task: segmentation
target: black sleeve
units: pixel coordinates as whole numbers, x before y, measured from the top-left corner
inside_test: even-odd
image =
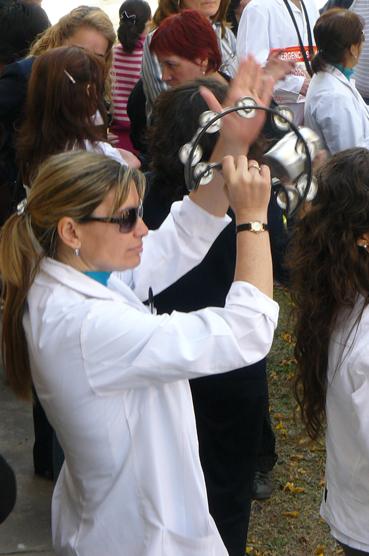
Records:
[[[12,469],[2,456],[0,454],[0,522],[1,523],[5,520],[12,510],[15,504],[16,498],[16,482],[14,473]]]
[[[27,91],[28,75],[26,75],[19,63],[17,62],[5,67],[0,76],[0,121],[5,122],[13,122],[18,119],[23,109],[26,98]]]
[[[146,98],[144,92],[142,78],[136,84],[131,93],[128,99],[127,106],[127,113],[131,123],[130,136],[133,146],[141,153],[146,153],[147,147],[145,137],[147,125],[146,116],[146,111],[145,107],[146,103]]]

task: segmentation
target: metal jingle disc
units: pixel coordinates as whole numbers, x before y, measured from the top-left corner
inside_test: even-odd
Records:
[[[245,107],[244,110],[240,110],[236,113],[241,117],[246,118],[251,118],[255,117],[256,113],[256,111],[253,107],[257,105],[256,101],[251,97],[244,97],[236,102],[236,106],[237,108],[241,108]]]
[[[318,185],[317,180],[313,175],[310,185],[308,193],[305,200],[310,203],[315,197],[318,189]],[[303,174],[298,180],[296,186],[302,198],[303,194],[304,195],[307,185],[307,175]]]
[[[306,142],[308,147],[311,159],[314,160],[318,150],[316,144],[315,144],[307,138],[305,137]],[[305,150],[305,146],[301,139],[297,139],[295,149],[298,154],[306,156]]]
[[[304,155],[305,153],[305,146],[301,139],[297,139],[295,147],[296,152],[300,155]]]
[[[299,193],[296,188],[287,186],[279,191],[276,198],[277,203],[279,207],[283,210],[287,210],[287,205],[286,194],[288,195],[289,207],[290,212],[294,211],[298,204],[300,197]]]
[[[290,124],[293,120],[293,113],[291,109],[286,106],[279,106],[276,110],[279,114],[273,114],[272,118],[274,124],[279,131],[290,131]]]
[[[208,163],[204,162],[199,162],[201,163],[196,164],[193,174],[196,181],[200,178],[199,185],[207,185],[213,178],[214,172],[212,168],[210,167]]]
[[[217,114],[219,113],[208,110],[202,113],[199,118],[199,125],[203,128],[214,118],[219,115]],[[215,133],[219,131],[221,127],[221,120],[220,118],[212,124],[206,129],[206,133]]]
[[[193,144],[191,143],[187,143],[181,147],[179,151],[179,157],[182,163],[185,164],[188,162],[193,146]],[[191,162],[191,166],[195,166],[201,159],[203,153],[202,148],[198,144],[194,152]]]

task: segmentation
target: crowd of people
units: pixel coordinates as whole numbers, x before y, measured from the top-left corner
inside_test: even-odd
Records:
[[[20,398],[32,400],[35,435],[33,457],[35,474],[55,481],[52,504],[52,532],[55,554],[89,556],[244,556],[252,498],[268,498],[272,492],[271,472],[278,457],[269,413],[267,360],[279,311],[273,299],[273,279],[289,287],[294,301],[297,370],[294,393],[308,434],[313,438],[325,433],[327,453],[326,476],[321,512],[347,556],[369,554],[369,444],[367,439],[369,366],[365,337],[369,295],[369,116],[365,78],[365,33],[369,20],[364,1],[330,0],[319,15],[314,0],[160,0],[153,16],[146,0],[125,0],[120,7],[118,33],[102,9],[80,5],[52,26],[38,1],[0,0],[0,269],[2,296],[2,355],[8,384]],[[328,159],[316,169],[317,195],[288,223],[277,201],[263,155],[282,135],[262,110],[250,119],[228,114],[216,133],[206,134],[201,143],[202,161],[222,162],[222,172],[214,172],[208,185],[188,193],[180,151],[197,136],[201,113],[231,106],[248,96],[264,107],[288,106],[295,124],[310,127],[318,136]],[[14,507],[17,483],[9,464],[0,456],[0,485],[5,484],[0,510],[1,522]],[[354,86],[357,67],[361,88]]]

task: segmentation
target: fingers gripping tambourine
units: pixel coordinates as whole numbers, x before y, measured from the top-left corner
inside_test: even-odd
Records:
[[[221,112],[206,111],[201,114],[199,120],[199,127],[191,141],[182,146],[179,152],[179,157],[184,166],[185,181],[188,191],[196,190],[200,186],[208,184],[213,178],[214,171],[221,169],[222,163],[201,161],[203,153],[200,143],[205,133],[214,133],[219,132],[221,125],[221,119],[228,114],[236,111],[240,117],[251,119],[256,116],[256,110],[262,110],[272,115],[273,122],[278,130],[285,131],[286,135],[264,154],[263,161],[270,167],[272,175],[272,187],[276,194],[279,206],[284,209],[288,217],[293,216],[304,201],[311,201],[315,196],[317,189],[316,181],[313,176],[312,161],[320,149],[320,140],[316,133],[306,127],[297,127],[293,122],[293,113],[289,108],[282,106],[275,109],[257,105],[254,99],[249,96],[239,100],[234,107],[228,108]]]

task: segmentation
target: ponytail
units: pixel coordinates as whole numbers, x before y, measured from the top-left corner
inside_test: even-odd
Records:
[[[117,32],[118,38],[122,46],[124,52],[128,53],[132,53],[140,37],[144,31],[147,23],[151,18],[151,11],[150,6],[145,0],[126,0],[121,6],[119,11],[120,21],[119,27]]]
[[[327,63],[324,58],[324,55],[322,51],[318,51],[317,53],[312,60],[311,63],[313,74],[315,74],[326,69]]]
[[[38,269],[42,256],[42,251],[33,234],[30,222],[30,217],[25,210],[22,214],[14,214],[6,221],[0,232],[0,265],[2,281],[3,318],[2,337],[1,341],[4,364],[7,378],[11,387],[19,398],[30,399],[31,389],[31,377],[28,350],[22,321],[26,305],[26,298]]]
[[[61,218],[68,216],[77,222],[93,213],[96,207],[100,205],[111,190],[116,192],[112,210],[116,211],[126,200],[133,182],[140,197],[144,196],[145,178],[139,171],[125,167],[117,161],[102,154],[83,151],[71,151],[49,157],[42,163],[29,191],[28,199],[18,205],[17,212],[6,221],[0,232],[0,270],[3,288],[2,293],[3,309],[2,351],[5,369],[10,386],[20,398],[29,399],[31,392],[31,377],[29,357],[23,323],[23,319],[27,306],[27,295],[39,270],[41,261],[44,257],[57,258],[59,242],[57,228]]]

